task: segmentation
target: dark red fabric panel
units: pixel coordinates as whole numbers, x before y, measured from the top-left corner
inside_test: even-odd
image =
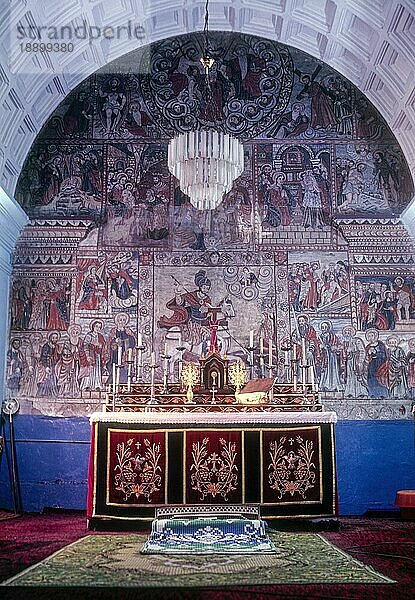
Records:
[[[164,432],[153,432],[149,430],[141,432],[133,431],[118,431],[110,430],[108,446],[108,502],[122,505],[139,504],[162,504],[166,502],[165,494],[166,474],[166,457],[165,436]]]
[[[321,467],[319,431],[319,426],[301,429],[290,430],[284,429],[263,431],[263,503],[290,503],[321,502],[321,488],[320,479]]]
[[[186,431],[186,466],[185,470],[186,484],[186,502],[190,504],[204,503],[209,504],[229,504],[242,502],[242,432],[230,430],[210,431]]]

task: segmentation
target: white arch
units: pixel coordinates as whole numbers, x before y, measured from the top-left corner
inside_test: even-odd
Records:
[[[0,135],[0,183],[9,194],[13,195],[18,176],[30,146],[42,126],[55,108],[72,89],[95,70],[139,46],[168,37],[203,29],[205,0],[80,0],[69,2],[58,0],[12,0],[10,10],[5,2],[0,17],[3,24],[0,41],[3,57],[0,73],[0,117],[3,125]],[[415,175],[415,149],[412,138],[415,131],[414,89],[415,73],[415,2],[411,0],[231,0],[226,2],[210,1],[209,30],[237,31],[277,40],[309,53],[336,69],[366,94],[389,124],[402,148],[413,175]],[[101,29],[101,37],[93,40],[76,40],[73,52],[22,52],[16,31],[17,26],[47,27],[80,26],[84,23]],[[145,39],[139,40],[122,29],[117,39],[105,39],[104,26],[125,27],[142,24]]]

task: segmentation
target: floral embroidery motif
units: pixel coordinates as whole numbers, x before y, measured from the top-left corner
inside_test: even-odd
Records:
[[[140,441],[135,443],[133,439],[128,439],[125,445],[124,442],[117,444],[117,454],[116,452],[117,463],[114,469],[115,475],[115,489],[123,492],[123,498],[126,502],[132,495],[138,499],[141,495],[150,503],[152,494],[159,491],[161,486],[161,467],[159,464],[161,457],[160,443],[151,443],[146,437],[143,441],[144,446],[142,450]]]
[[[316,468],[315,464],[312,460],[314,455],[313,442],[305,440],[300,436],[295,437],[297,447],[294,451],[294,439],[290,438],[286,447],[287,438],[283,435],[279,441],[271,441],[269,453],[271,462],[268,468],[269,472],[269,482],[270,488],[276,491],[280,500],[288,493],[292,498],[296,492],[305,500],[307,490],[314,488],[316,479]]]
[[[215,452],[208,454],[207,446],[210,438],[206,437],[201,442],[193,443],[192,448],[192,455],[193,463],[190,468],[192,473],[191,478],[192,489],[200,493],[200,499],[202,500],[209,496],[213,498],[220,496],[227,502],[227,496],[231,491],[236,490],[236,486],[238,481],[238,468],[235,463],[237,455],[235,442],[227,442],[222,438],[219,440],[222,448],[220,455]]]

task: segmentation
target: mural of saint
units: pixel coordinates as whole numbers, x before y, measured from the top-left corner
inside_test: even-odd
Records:
[[[294,102],[290,110],[282,115],[276,134],[277,137],[286,138],[299,136],[308,129],[310,120],[306,112],[305,104],[301,102]],[[271,134],[270,130],[268,133]]]
[[[28,328],[38,330],[47,329],[48,312],[47,307],[47,281],[38,279],[33,290],[33,297],[32,310]]]
[[[316,382],[320,363],[321,351],[320,342],[315,329],[310,323],[308,316],[304,314],[300,314],[297,318],[297,327],[292,333],[292,339],[294,344],[296,344],[296,354],[297,358],[302,357],[314,372]],[[303,357],[303,348],[305,351],[305,357]]]
[[[47,330],[63,330],[67,329],[69,324],[68,303],[68,290],[69,282],[64,279],[60,280],[54,280],[49,283],[47,294],[48,306],[48,316],[46,326]]]
[[[119,372],[119,383],[126,383],[128,376],[128,367],[127,363],[128,357],[128,351],[134,349],[136,345],[136,339],[134,333],[128,325],[129,321],[129,314],[122,312],[116,314],[114,318],[115,326],[110,332],[108,339],[108,359],[106,364],[109,375],[108,383],[113,383],[113,365],[121,365]]]
[[[302,199],[303,211],[303,224],[305,228],[320,229],[324,226],[324,223],[322,207],[322,196],[320,187],[312,170],[308,170],[301,174],[302,187],[303,191]]]
[[[124,116],[127,100],[126,95],[120,80],[114,77],[106,84],[99,89],[99,96],[101,100],[101,117],[104,128],[106,134],[113,134],[117,131]]]
[[[408,341],[408,346],[409,350],[406,356],[408,367],[408,385],[410,389],[411,398],[415,400],[415,338],[410,338]]]
[[[321,68],[319,64],[312,75],[304,74],[300,76],[300,80],[303,85],[302,89],[297,96],[297,101],[306,98],[310,99],[311,105],[311,117],[310,126],[314,129],[330,129],[336,127],[337,121],[330,92],[319,82],[315,80]]]
[[[340,361],[341,345],[337,336],[333,331],[332,323],[329,321],[323,321],[320,325],[320,332],[319,339],[321,351],[320,360],[320,389],[323,391],[340,391],[344,388],[341,380]]]
[[[387,353],[387,380],[390,398],[405,398],[409,396],[409,392],[407,368],[407,359],[404,350],[400,346],[400,339],[394,335],[388,337],[386,341]]]
[[[90,265],[85,274],[82,283],[82,289],[79,304],[79,310],[93,310],[104,309],[106,305],[106,286],[102,275],[103,267],[100,268],[94,263]]]
[[[59,332],[51,332],[48,337],[47,341],[43,345],[41,349],[38,368],[37,381],[37,397],[57,397],[59,391],[55,367],[59,360],[61,351],[61,347],[59,343]]]
[[[63,122],[64,134],[71,136],[83,136],[87,133],[92,116],[92,105],[85,90],[81,92],[77,93],[71,102],[63,116]]]
[[[33,308],[33,291],[31,282],[28,280],[15,280],[12,287],[11,308],[11,329],[28,330]]]
[[[402,277],[395,277],[393,289],[396,297],[396,303],[397,319],[400,321],[410,321],[412,311],[415,307],[415,295],[413,286],[406,283]]]
[[[389,394],[387,384],[387,378],[386,374],[387,368],[387,353],[385,345],[379,338],[379,334],[377,330],[372,328],[366,331],[365,337],[367,341],[366,350],[365,364],[367,375],[367,384],[369,396],[376,398],[388,397]]]
[[[90,330],[86,335],[83,342],[84,361],[79,373],[80,381],[80,390],[85,391],[100,390],[104,388],[103,375],[107,348],[105,339],[102,333],[103,323],[101,320],[93,320],[90,324]]]
[[[174,326],[186,325],[190,322],[204,325],[208,325],[207,310],[208,306],[212,305],[211,297],[208,294],[211,287],[211,282],[207,276],[205,270],[201,270],[196,273],[194,280],[197,289],[176,294],[174,298],[167,302],[166,307],[173,311],[173,315],[169,316],[163,315],[159,320],[158,327],[167,328]],[[177,281],[175,285],[177,288]]]
[[[364,371],[365,347],[363,342],[360,338],[356,336],[356,331],[354,327],[350,326],[345,326],[342,331],[344,338],[342,353],[342,362],[344,366],[344,377],[345,381],[344,396],[355,398],[367,396],[367,390],[365,382]]]
[[[10,348],[7,353],[6,376],[6,381],[8,389],[13,393],[19,392],[23,375],[27,365],[24,355],[21,350],[21,341],[18,337],[11,340]]]
[[[60,355],[55,366],[57,385],[60,396],[74,398],[78,397],[79,389],[78,374],[79,370],[78,363],[78,359],[70,342],[66,341],[62,343]]]
[[[286,179],[285,174],[280,172],[272,172],[272,183],[269,184],[264,197],[264,201],[266,209],[265,222],[275,227],[281,225],[285,226],[290,224],[291,220],[291,208],[294,203],[294,201],[290,193],[283,185]]]

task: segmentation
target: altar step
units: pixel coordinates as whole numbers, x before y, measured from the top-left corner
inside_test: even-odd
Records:
[[[266,530],[266,523],[260,519],[258,507],[237,507],[232,516],[229,506],[223,507],[202,506],[190,508],[200,508],[199,515],[195,509],[192,515],[187,511],[180,513],[179,508],[176,513],[166,517],[162,516],[166,509],[162,509],[153,522],[150,536],[140,552],[146,554],[242,554],[267,553],[278,553],[277,549],[268,537]],[[249,518],[240,513],[250,514]]]

